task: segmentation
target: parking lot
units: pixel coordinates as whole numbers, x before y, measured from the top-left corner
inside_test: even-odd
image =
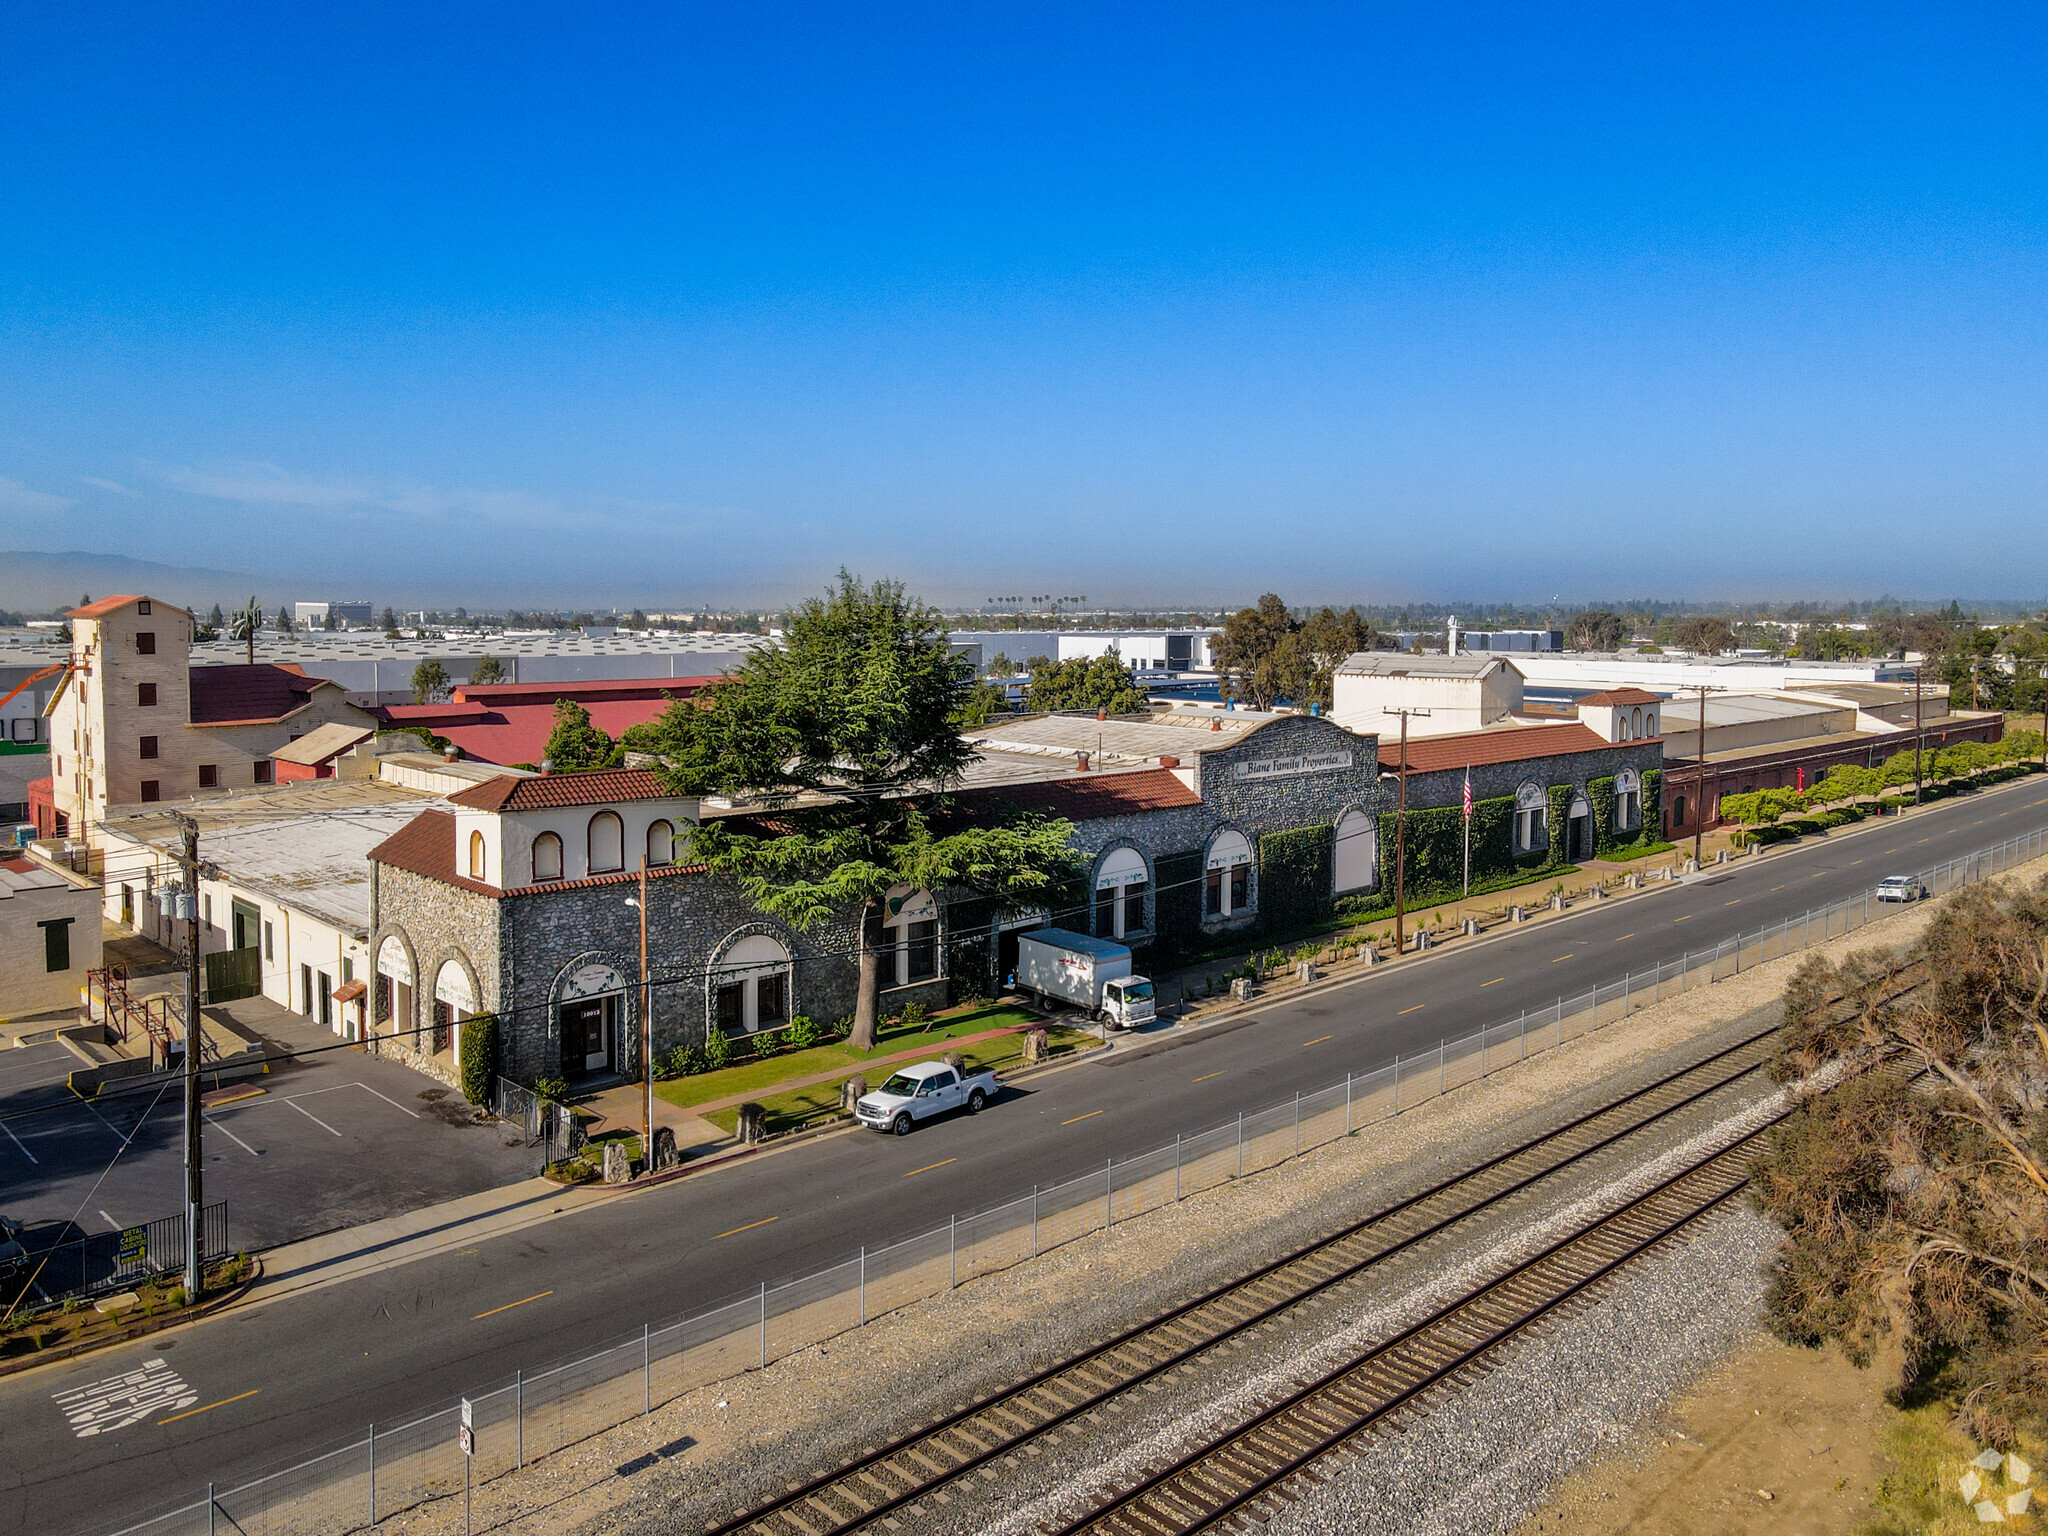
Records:
[[[502,1124],[478,1124],[460,1095],[409,1069],[353,1049],[330,1050],[280,1062],[245,1085],[263,1091],[204,1111],[204,1199],[228,1201],[230,1247],[252,1251],[514,1182],[537,1172],[538,1152],[509,1142]],[[79,1059],[53,1043],[0,1052],[0,1213],[30,1228],[24,1242],[33,1252],[92,1233],[116,1231],[178,1212],[184,1200],[181,1087],[82,1099],[64,1085]],[[263,1035],[290,1050],[332,1046],[336,1038],[276,1009],[281,1019],[264,1021]]]

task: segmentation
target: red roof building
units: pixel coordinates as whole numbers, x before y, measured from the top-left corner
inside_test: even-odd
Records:
[[[386,706],[373,711],[392,729],[423,728],[452,742],[473,760],[504,765],[539,765],[553,729],[556,701],[567,698],[585,707],[594,725],[615,739],[630,727],[654,721],[672,700],[688,699],[717,678],[695,677],[497,685],[457,685],[448,703]]]

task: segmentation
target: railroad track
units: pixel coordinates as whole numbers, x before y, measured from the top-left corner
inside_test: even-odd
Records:
[[[1471,1379],[1521,1332],[1722,1205],[1745,1186],[1765,1125],[1398,1334],[1338,1367],[1058,1531],[1060,1536],[1180,1536],[1268,1514],[1299,1485],[1318,1477],[1317,1465],[1436,1393]]]
[[[1475,1216],[1760,1069],[1774,1052],[1775,1027],[1750,1037],[1256,1270],[971,1404],[965,1404],[885,1446],[871,1448],[816,1479],[707,1528],[711,1536],[834,1536],[907,1512],[948,1483],[1014,1457],[1030,1442],[1050,1436],[1115,1399]]]

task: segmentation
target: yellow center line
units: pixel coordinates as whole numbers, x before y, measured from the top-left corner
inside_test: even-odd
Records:
[[[1850,861],[1851,867],[1858,865],[1865,861],[1861,859]]]
[[[1732,899],[1724,903],[1724,907],[1739,904],[1740,898]]]
[[[773,1216],[718,1234],[710,1240],[714,1241],[771,1223],[780,1218]]]
[[[1416,1005],[1399,1011],[1400,1016],[1420,1010],[1427,1005]]]
[[[553,1289],[520,1300],[473,1315],[472,1320],[478,1320],[554,1295]]]
[[[1771,888],[1772,892],[1782,891],[1786,887],[1782,885],[1775,886]]]
[[[1482,983],[1482,988],[1499,983],[1505,979],[1504,977],[1497,977],[1485,983]]]
[[[1560,963],[1574,957],[1572,952],[1554,958],[1551,963]]]
[[[1330,1034],[1303,1042],[1303,1047],[1326,1042],[1334,1037],[1331,1035]]]
[[[1622,935],[1613,942],[1620,942],[1635,937],[1636,933],[1632,932],[1630,934]]]
[[[251,1390],[220,1401],[172,1415],[162,1420],[157,1421],[157,1428],[236,1402],[258,1395],[261,1389]]]
[[[1673,919],[1674,923],[1688,921],[1693,914],[1687,914]]]
[[[949,1158],[942,1161],[907,1172],[902,1177],[909,1177],[949,1165],[957,1161],[957,1158]]]
[[[1210,1073],[1192,1080],[1195,1083],[1210,1080],[1225,1074],[1225,1069]]]
[[[1924,838],[1917,840],[1916,846],[1927,843],[1930,839]]]
[[[1089,1118],[1093,1118],[1103,1113],[1103,1110],[1098,1110],[1061,1122],[1062,1126],[1078,1123]]]

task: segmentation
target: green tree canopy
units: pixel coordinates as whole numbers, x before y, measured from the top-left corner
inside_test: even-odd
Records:
[[[442,663],[436,658],[429,658],[417,664],[411,676],[411,691],[415,704],[427,704],[445,701],[449,696],[452,682]]]
[[[1575,614],[1566,627],[1566,642],[1569,647],[1576,650],[1606,652],[1617,651],[1630,632],[1626,623],[1620,614],[1604,609],[1592,609]]]
[[[1724,619],[1713,617],[1702,617],[1688,620],[1677,626],[1673,636],[1674,644],[1697,655],[1718,655],[1734,649],[1734,632]]]
[[[1134,674],[1113,651],[1091,658],[1075,658],[1056,663],[1041,657],[1033,661],[1025,702],[1027,709],[1035,712],[1104,710],[1112,714],[1138,713],[1147,710],[1146,696],[1137,686]]]
[[[502,662],[494,656],[487,653],[478,658],[471,670],[469,683],[479,686],[501,684],[507,680],[506,670]]]
[[[1382,639],[1354,605],[1340,614],[1326,605],[1304,623],[1286,642],[1280,670],[1284,696],[1299,706],[1314,705],[1326,711],[1332,706],[1335,670],[1353,654],[1378,648]]]
[[[1260,710],[1271,708],[1296,675],[1297,657],[1291,642],[1299,626],[1283,600],[1275,593],[1262,594],[1256,606],[1244,608],[1229,616],[1212,646],[1212,661],[1222,679],[1224,696]]]
[[[554,725],[545,748],[545,755],[554,771],[567,772],[582,771],[606,767],[614,760],[615,744],[609,735],[594,724],[588,710],[576,701],[564,698],[556,700]]]
[[[803,811],[787,831],[752,832],[719,821],[693,828],[694,850],[716,871],[735,878],[759,909],[801,929],[855,911],[861,927],[860,980],[851,1044],[871,1049],[878,1024],[883,899],[898,884],[968,892],[1008,911],[1055,905],[1080,866],[1067,823],[1028,818],[935,831],[930,818],[973,757],[953,723],[969,699],[972,668],[954,654],[939,615],[891,580],[865,585],[843,570],[834,588],[790,614],[781,645],[751,652],[738,670],[687,705],[672,705],[658,720],[663,778],[677,794],[740,793],[776,802],[807,791],[834,795],[833,803]]]

